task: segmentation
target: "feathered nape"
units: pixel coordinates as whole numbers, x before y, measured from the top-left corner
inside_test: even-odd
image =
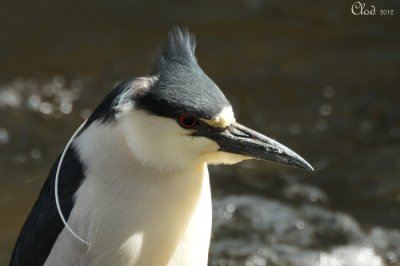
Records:
[[[176,63],[183,65],[190,65],[197,64],[197,60],[195,56],[196,41],[194,35],[189,32],[187,28],[183,28],[175,27],[169,33],[167,42],[165,46],[158,55],[153,73],[157,75],[158,74],[167,68],[167,67]]]
[[[175,118],[184,112],[194,113],[199,117],[213,117],[221,112],[224,107],[230,106],[229,102],[225,97],[218,87],[204,72],[198,64],[195,55],[196,42],[194,36],[186,29],[175,27],[169,33],[167,42],[164,48],[157,58],[157,62],[153,72],[154,81],[150,86],[148,91],[141,97],[135,98],[135,107],[165,117]]]

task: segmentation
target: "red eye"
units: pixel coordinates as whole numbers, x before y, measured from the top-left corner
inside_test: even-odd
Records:
[[[198,121],[197,117],[191,114],[182,114],[178,119],[179,123],[183,128],[188,129],[193,129],[198,126]]]

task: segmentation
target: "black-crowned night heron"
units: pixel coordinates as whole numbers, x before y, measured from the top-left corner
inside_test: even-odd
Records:
[[[158,59],[154,73],[150,76],[137,78],[124,82],[115,88],[100,104],[83,126],[76,132],[53,167],[21,232],[15,247],[11,261],[11,265],[133,265],[148,266],[207,265],[211,228],[211,199],[207,164],[232,164],[248,159],[260,159],[311,170],[311,166],[297,154],[279,143],[236,122],[231,105],[217,86],[200,68],[194,55],[195,39],[186,31],[175,29],[169,35],[168,43]]]

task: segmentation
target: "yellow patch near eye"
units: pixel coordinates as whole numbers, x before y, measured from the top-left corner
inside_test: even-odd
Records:
[[[205,122],[211,126],[213,127],[224,128],[228,127],[231,124],[226,121],[222,119],[218,118],[212,119],[202,119],[201,117],[201,120]]]
[[[214,127],[225,128],[236,121],[234,117],[234,114],[231,106],[230,106],[222,109],[222,110],[215,118],[209,119],[205,119],[201,118],[201,120]]]

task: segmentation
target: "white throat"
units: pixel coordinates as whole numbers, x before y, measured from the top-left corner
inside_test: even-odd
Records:
[[[207,260],[211,229],[211,199],[207,166],[203,163],[196,163],[180,170],[163,173],[156,169],[144,165],[135,158],[126,143],[126,137],[116,122],[108,124],[92,124],[74,141],[73,146],[78,148],[78,154],[83,161],[85,179],[75,195],[75,204],[67,222],[77,234],[89,243],[88,247],[79,242],[65,229],[60,234],[47,260],[45,265],[170,265],[207,265]]]

